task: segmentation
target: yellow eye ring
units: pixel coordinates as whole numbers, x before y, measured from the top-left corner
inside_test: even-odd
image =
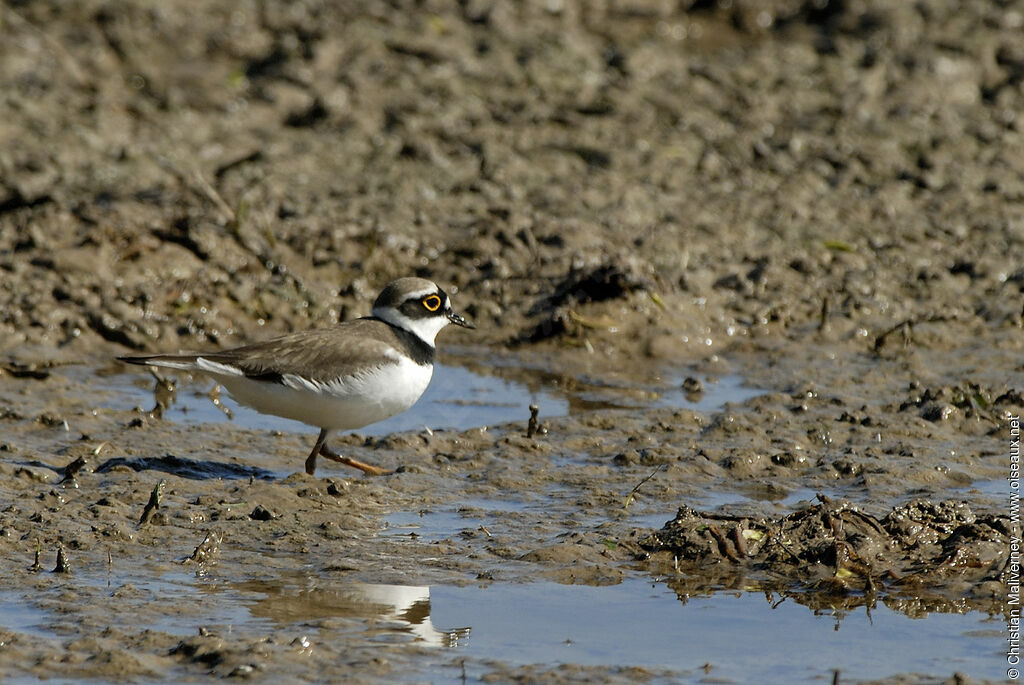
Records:
[[[430,312],[436,312],[440,308],[442,301],[438,295],[431,295],[424,298],[422,301],[423,306]]]

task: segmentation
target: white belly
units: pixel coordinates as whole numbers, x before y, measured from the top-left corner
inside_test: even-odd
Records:
[[[251,380],[243,376],[208,373],[221,383],[236,401],[260,412],[295,420],[317,427],[332,430],[353,430],[385,419],[409,409],[424,392],[432,376],[433,365],[421,366],[406,358],[396,363],[389,363],[371,371],[325,383],[311,381],[292,375],[285,375],[282,383]]]

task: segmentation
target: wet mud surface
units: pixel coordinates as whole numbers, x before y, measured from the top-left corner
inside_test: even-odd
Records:
[[[665,584],[682,602],[720,590],[758,592],[840,616],[884,607],[901,616],[980,614],[1005,627],[1009,575],[1011,418],[1024,412],[1024,57],[1019,38],[1024,11],[1010,3],[466,3],[271,4],[5,3],[0,16],[0,310],[0,676],[126,681],[247,677],[316,681],[341,672],[363,682],[456,679],[553,682],[669,682],[715,675],[719,662],[536,662],[444,650],[474,637],[429,611],[438,588],[623,586],[645,579]],[[145,375],[112,363],[118,353],[225,347],[366,314],[379,287],[404,274],[436,279],[478,328],[441,333],[441,361],[557,399],[566,411],[514,420],[333,438],[338,452],[399,471],[373,479],[323,465],[315,479],[301,470],[316,431],[267,429],[241,420],[179,421],[180,394],[209,392],[201,380],[177,377],[177,406]],[[942,681],[958,669],[940,659],[881,675]],[[730,403],[692,404],[738,376],[752,390]],[[999,679],[997,652],[991,669],[967,676]],[[471,418],[473,402],[450,407]]]

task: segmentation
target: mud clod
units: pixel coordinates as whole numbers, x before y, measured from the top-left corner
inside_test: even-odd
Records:
[[[58,547],[56,558],[56,564],[52,571],[53,573],[64,574],[70,574],[72,571],[69,559],[63,547]]]
[[[190,661],[200,663],[211,667],[219,664],[227,658],[221,639],[214,636],[200,636],[182,641],[170,651],[170,655],[177,656]]]
[[[693,397],[693,399],[698,399],[704,392],[704,385],[700,380],[689,375],[682,383],[682,388],[688,395]]]
[[[348,483],[343,481],[340,484],[332,481],[327,487],[326,493],[334,497],[342,497],[349,486]]]
[[[191,555],[184,560],[186,563],[190,562],[198,564],[206,564],[212,562],[220,550],[220,546],[222,542],[222,536],[213,532],[209,532],[205,537],[201,543],[196,547]]]
[[[250,514],[249,517],[254,520],[261,521],[269,521],[278,518],[277,514],[261,505],[257,505]]]
[[[538,432],[540,427],[538,419],[539,411],[539,407],[535,404],[531,404],[529,407],[530,416],[528,422],[526,433],[526,438],[533,438]]]
[[[89,463],[85,457],[79,457],[65,465],[63,478],[61,483],[74,481],[76,475]]]

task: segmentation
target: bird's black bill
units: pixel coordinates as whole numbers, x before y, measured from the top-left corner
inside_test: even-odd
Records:
[[[475,325],[466,320],[463,316],[451,310],[447,310],[446,314],[449,321],[459,326],[471,329],[476,329]]]

